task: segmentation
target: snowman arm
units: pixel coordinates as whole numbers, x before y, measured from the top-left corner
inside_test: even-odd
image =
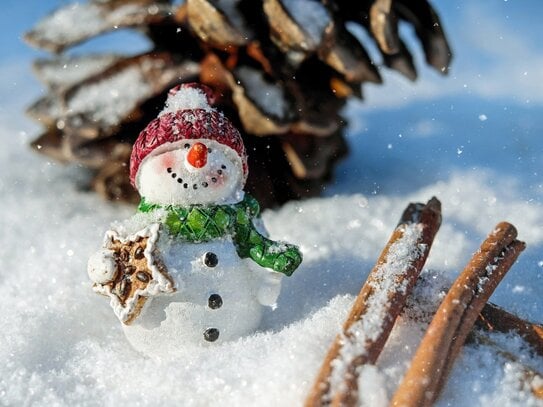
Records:
[[[283,274],[259,266],[255,263],[251,261],[249,267],[256,277],[257,285],[257,299],[261,305],[268,306],[275,308],[281,289],[281,285]]]
[[[258,265],[289,276],[298,268],[302,261],[302,255],[298,247],[289,243],[276,242],[265,237],[257,231],[252,222],[247,223],[249,224],[244,225],[237,231],[236,238],[236,243],[238,254],[243,258],[250,258]]]
[[[117,271],[114,251],[107,248],[102,248],[93,254],[88,261],[87,270],[90,280],[97,284],[104,284],[114,280]]]

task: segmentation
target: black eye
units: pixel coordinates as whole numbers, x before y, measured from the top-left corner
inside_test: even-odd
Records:
[[[184,146],[185,149],[189,149],[190,148],[190,144],[188,143],[187,142]]]
[[[222,169],[226,169],[227,168],[226,165],[221,165],[221,166]]]

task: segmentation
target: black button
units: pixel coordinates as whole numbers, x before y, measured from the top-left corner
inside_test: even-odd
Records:
[[[216,254],[212,252],[208,252],[204,254],[203,260],[204,264],[208,267],[216,267],[218,263],[218,258]]]
[[[203,335],[205,340],[209,342],[213,342],[217,340],[219,336],[219,330],[215,328],[208,328],[204,333]]]
[[[223,304],[223,302],[222,297],[218,294],[212,294],[208,299],[208,304],[209,308],[213,309],[217,309],[220,308]]]

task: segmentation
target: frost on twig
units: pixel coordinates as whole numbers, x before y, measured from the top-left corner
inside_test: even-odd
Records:
[[[464,270],[454,283],[439,307],[415,354],[409,368],[392,399],[391,406],[430,406],[437,399],[458,354],[486,302],[505,274],[525,247],[524,243],[516,240],[517,232],[514,226],[502,221],[492,232],[474,255]]]
[[[434,197],[426,204],[411,204],[405,211],[400,222],[362,288],[343,327],[343,331],[334,341],[324,361],[315,383],[306,402],[306,406],[317,406],[330,403],[334,405],[355,405],[358,397],[357,380],[358,366],[375,363],[388,337],[397,317],[400,313],[423,267],[435,236],[441,223],[441,203]]]

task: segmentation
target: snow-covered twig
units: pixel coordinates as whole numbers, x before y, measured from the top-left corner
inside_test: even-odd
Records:
[[[431,406],[438,396],[454,363],[455,359],[488,299],[501,280],[525,247],[524,243],[516,240],[517,232],[514,226],[502,221],[481,245],[464,270],[454,283],[438,309],[413,359],[409,368],[392,399],[391,406]]]
[[[525,341],[531,345],[534,351],[543,357],[543,325],[524,320],[515,315],[510,313],[491,303],[487,303],[484,307],[477,322],[477,326],[483,329],[491,331],[497,331],[506,333],[512,331],[518,333]]]
[[[441,224],[441,204],[435,197],[426,204],[409,204],[375,266],[369,275],[359,294],[343,327],[343,332],[337,336],[325,358],[317,378],[305,403],[307,407],[331,403],[335,405],[354,405],[357,401],[357,368],[362,365],[375,363],[390,333],[397,317],[400,313],[423,267],[435,236]]]

